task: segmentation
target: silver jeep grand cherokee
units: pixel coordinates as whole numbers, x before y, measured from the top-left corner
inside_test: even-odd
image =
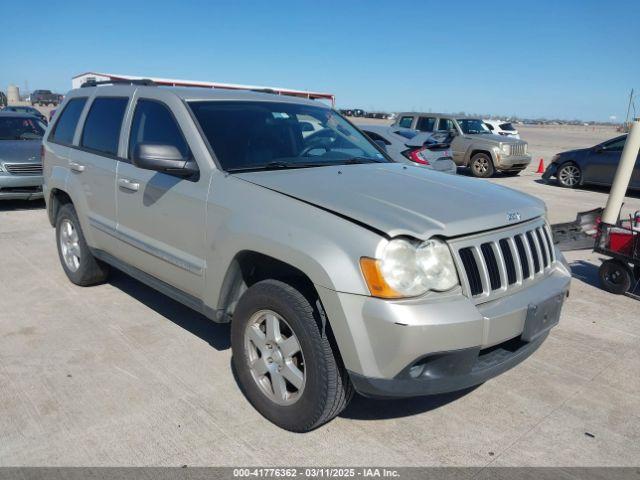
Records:
[[[374,397],[405,397],[452,391],[482,383],[521,362],[538,348],[557,321],[570,284],[570,272],[560,253],[553,246],[542,201],[506,188],[392,162],[383,151],[332,109],[313,101],[253,92],[131,85],[90,86],[71,91],[44,139],[44,192],[51,224],[55,226],[60,262],[71,282],[83,286],[105,281],[111,265],[218,322],[231,322],[233,363],[241,389],[260,414],[287,430],[308,431],[330,420],[343,410],[355,392]],[[302,135],[304,121],[322,125],[312,134]]]

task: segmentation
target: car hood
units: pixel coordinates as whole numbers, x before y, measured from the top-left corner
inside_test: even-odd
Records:
[[[390,163],[386,164],[365,164],[240,173],[233,176],[331,211],[382,232],[390,237],[401,235],[408,235],[421,239],[426,239],[434,235],[452,237],[502,227],[509,224],[508,216],[514,222],[528,220],[545,214],[545,204],[537,198],[482,180],[445,174],[414,166]]]
[[[32,163],[40,161],[40,152],[41,140],[0,140],[0,162],[13,163]]]
[[[576,149],[564,151],[558,154],[557,154],[559,158],[555,160],[561,160],[565,160],[567,156],[568,157],[573,157],[588,151],[591,148],[585,148],[581,149]]]

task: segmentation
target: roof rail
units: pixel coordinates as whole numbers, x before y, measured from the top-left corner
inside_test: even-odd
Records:
[[[99,81],[93,80],[89,80],[85,82],[81,85],[81,88],[93,87],[101,85],[125,84],[128,85],[137,85],[154,86],[158,85],[152,80],[148,79],[113,79],[109,80]]]

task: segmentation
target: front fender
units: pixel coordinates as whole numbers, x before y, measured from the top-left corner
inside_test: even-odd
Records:
[[[225,276],[238,252],[251,251],[265,255],[285,263],[301,271],[316,285],[335,291],[364,295],[370,295],[361,273],[359,261],[362,256],[375,256],[380,245],[385,239],[377,233],[354,223],[349,220],[298,200],[230,176],[214,175],[207,211],[207,269],[205,290],[208,294],[205,302],[214,308],[218,305]]]

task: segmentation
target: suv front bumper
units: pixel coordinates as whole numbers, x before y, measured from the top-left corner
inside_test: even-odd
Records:
[[[513,367],[531,355],[542,343],[557,320],[561,306],[569,291],[570,273],[565,265],[557,261],[552,271],[534,284],[511,295],[477,305],[459,293],[426,303],[422,300],[387,301],[375,298],[341,293],[337,294],[346,324],[335,326],[333,308],[327,309],[341,354],[357,391],[365,396],[378,397],[403,397],[435,394],[459,390],[479,384]],[[538,307],[545,320],[549,312],[549,323],[540,325],[532,336],[529,319]],[[343,338],[344,334],[352,334],[348,342]]]
[[[511,156],[504,156],[500,155],[497,160],[496,165],[497,170],[506,170],[517,171],[525,169],[531,162],[533,158],[529,155]]]

